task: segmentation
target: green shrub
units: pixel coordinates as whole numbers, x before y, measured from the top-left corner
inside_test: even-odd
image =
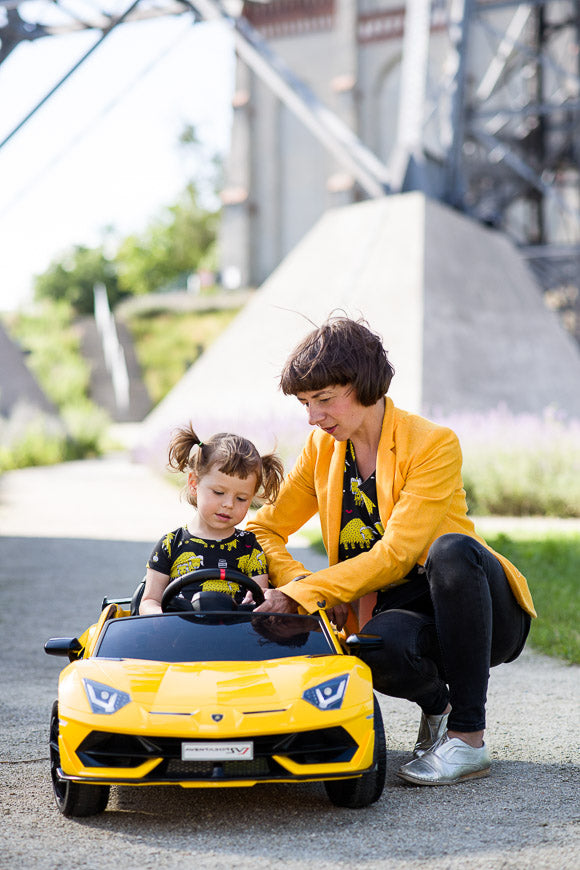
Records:
[[[36,465],[48,465],[58,463],[66,459],[67,439],[63,433],[48,432],[44,423],[40,418],[38,420],[30,423],[23,429],[20,436],[10,443],[0,445],[0,472]]]
[[[173,387],[188,369],[230,323],[237,314],[239,309],[225,309],[223,310],[206,310],[197,312],[169,311],[161,311],[157,310],[134,314],[126,320],[135,345],[136,353],[149,394],[154,404],[158,403]]]
[[[46,394],[60,411],[61,423],[24,406],[16,410],[9,421],[0,421],[0,471],[15,468],[56,463],[101,454],[109,424],[108,416],[88,398],[90,368],[80,354],[80,337],[73,319],[73,309],[65,302],[52,303],[45,301],[31,311],[7,318],[7,328],[27,353],[27,364]]]
[[[58,408],[86,400],[90,379],[90,369],[80,353],[80,336],[73,320],[73,309],[65,302],[54,303],[44,302],[29,312],[17,315],[8,321],[8,326],[12,335],[28,354],[27,363],[46,394]]]
[[[68,434],[68,440],[67,459],[76,459],[92,457],[101,455],[106,446],[106,440],[110,421],[106,412],[87,399],[72,406],[64,407],[62,414]]]

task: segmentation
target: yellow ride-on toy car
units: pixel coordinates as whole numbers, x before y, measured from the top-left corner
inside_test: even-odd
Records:
[[[61,673],[50,724],[50,758],[52,782],[57,806],[65,816],[87,816],[104,811],[108,802],[110,786],[174,785],[185,788],[250,786],[257,783],[321,781],[334,805],[356,808],[368,806],[381,796],[385,778],[385,740],[380,708],[374,697],[370,670],[355,654],[362,647],[376,646],[381,640],[359,634],[342,640],[323,611],[310,615],[258,613],[236,604],[224,593],[200,592],[184,603],[188,584],[199,583],[201,573],[215,577],[221,572],[210,569],[183,576],[169,584],[163,597],[163,614],[138,616],[129,599],[106,599],[99,619],[78,638],[53,638],[44,645],[48,654],[68,656],[71,662]],[[226,570],[225,577],[250,590],[257,604],[264,598],[257,583],[239,572]]]

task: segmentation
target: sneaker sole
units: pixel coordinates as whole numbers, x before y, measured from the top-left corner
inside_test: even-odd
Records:
[[[404,781],[414,785],[427,786],[441,786],[458,784],[458,783],[473,779],[487,777],[490,773],[490,769],[489,767],[482,770],[467,774],[465,774],[453,780],[435,781],[424,780],[398,771],[396,775]]]

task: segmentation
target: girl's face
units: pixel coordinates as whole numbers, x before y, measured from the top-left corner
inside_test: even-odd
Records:
[[[373,409],[362,405],[358,401],[355,390],[351,385],[342,386],[334,385],[315,391],[305,391],[297,394],[298,400],[308,411],[308,421],[310,425],[319,427],[339,441],[351,439],[366,426],[372,414]]]
[[[197,498],[197,515],[194,528],[189,525],[190,531],[207,538],[218,540],[226,538],[232,535],[236,526],[245,518],[258,484],[257,477],[254,472],[244,479],[236,476],[228,476],[221,471],[214,465],[203,477],[198,478],[191,472],[188,478],[188,486],[191,493]]]

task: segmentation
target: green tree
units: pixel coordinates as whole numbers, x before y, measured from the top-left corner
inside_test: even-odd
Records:
[[[117,272],[120,291],[125,294],[137,295],[151,293],[185,280],[187,275],[201,268],[213,268],[215,264],[215,244],[219,212],[209,211],[200,206],[196,185],[192,182],[187,187],[176,204],[165,209],[161,216],[152,221],[142,235],[133,235],[126,238],[121,244],[116,257]]]
[[[210,152],[198,136],[194,125],[185,125],[178,142],[191,165],[195,179],[188,184],[176,203],[163,209],[149,224],[143,233],[131,235],[122,240],[114,257],[106,257],[104,244],[95,248],[79,245],[72,247],[64,256],[54,260],[46,271],[35,278],[35,293],[37,300],[65,301],[71,305],[76,314],[87,314],[93,311],[93,287],[99,282],[106,286],[111,307],[126,296],[151,293],[167,287],[185,285],[188,275],[200,269],[216,269],[216,240],[219,215],[219,201],[217,193],[222,158]],[[110,237],[113,231],[109,226],[104,233]]]
[[[34,288],[36,300],[66,301],[77,314],[88,314],[93,312],[93,289],[96,283],[105,284],[112,306],[126,294],[118,285],[116,264],[106,256],[102,247],[92,248],[76,244],[59,260],[54,260],[46,271],[35,278]]]
[[[224,171],[222,155],[211,150],[199,136],[196,127],[191,124],[185,124],[178,139],[178,143],[189,166],[190,177],[195,180],[196,189],[198,194],[198,200],[204,208],[211,211],[219,208],[220,201],[218,191],[222,187]]]

